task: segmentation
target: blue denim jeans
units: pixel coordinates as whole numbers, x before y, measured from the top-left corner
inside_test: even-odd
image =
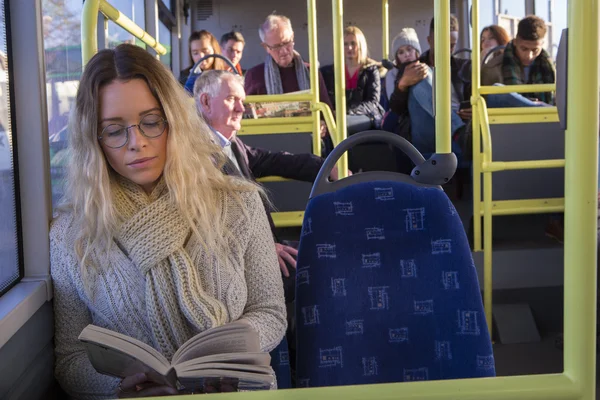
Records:
[[[412,143],[426,158],[433,153],[435,153],[435,119],[433,109],[433,98],[432,75],[431,70],[429,76],[410,88],[408,105],[411,124]],[[451,114],[451,133],[455,133],[459,129],[466,125],[454,110]],[[461,152],[459,146],[453,142],[452,149],[457,155]]]

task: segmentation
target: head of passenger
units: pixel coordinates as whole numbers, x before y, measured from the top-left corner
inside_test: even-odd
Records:
[[[394,54],[396,65],[400,65],[418,60],[421,53],[421,49],[418,37],[416,31],[412,28],[403,28],[393,41],[393,50],[392,54]]]
[[[194,87],[194,98],[199,112],[207,123],[215,130],[222,134],[225,138],[230,139],[241,127],[241,123],[244,107],[245,94],[242,77],[226,71],[208,71],[200,76],[196,81]]]
[[[245,40],[241,33],[232,31],[223,35],[220,42],[221,46],[222,54],[228,58],[232,63],[235,66],[239,64],[242,58],[245,45]]]
[[[536,16],[531,15],[521,20],[518,25],[518,29],[514,44],[516,54],[522,66],[530,66],[536,58],[540,55],[543,49],[545,36],[547,32],[547,28],[544,20]]]
[[[271,14],[266,19],[263,24],[259,27],[259,34],[263,47],[279,67],[284,68],[292,66],[294,59],[294,34],[290,19],[284,16]]]
[[[211,54],[220,54],[221,50],[217,39],[209,32],[205,30],[200,30],[202,31],[193,32],[189,39],[189,45],[190,57],[192,58],[194,66],[200,59]],[[214,69],[224,69],[222,60],[212,57],[205,60],[200,64],[200,68],[204,71]]]
[[[491,25],[484,28],[483,29],[480,36],[480,43],[481,57],[482,59],[493,49],[499,46],[504,46],[511,40],[506,30],[502,27],[498,25]]]
[[[450,14],[450,50],[451,56],[454,52],[458,41],[459,33],[459,25],[458,20],[455,15]],[[435,29],[434,18],[432,18],[430,24],[430,28],[429,35],[427,39],[430,49],[429,55],[431,61],[434,61],[435,47]]]
[[[367,63],[368,49],[365,36],[359,28],[355,26],[349,26],[344,29],[344,54],[347,63],[351,65],[363,65]]]
[[[117,223],[113,188],[129,182],[150,195],[163,178],[176,205],[188,205],[180,210],[187,221],[197,220],[201,227],[211,231],[207,216],[198,216],[199,210],[216,207],[210,190],[222,184],[213,161],[219,159],[220,150],[212,141],[212,133],[197,114],[195,108],[170,71],[148,52],[136,45],[122,44],[113,49],[100,50],[86,65],[79,85],[69,123],[69,145],[72,156],[68,164],[67,202],[80,211],[82,227],[81,237],[88,238],[95,244],[97,239],[109,237]],[[190,191],[191,187],[206,187],[206,196],[201,198]]]

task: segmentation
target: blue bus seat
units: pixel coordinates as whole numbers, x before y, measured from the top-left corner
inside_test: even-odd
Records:
[[[311,387],[484,377],[495,376],[495,364],[476,272],[464,228],[453,205],[439,186],[421,185],[391,179],[367,181],[363,180],[332,192],[314,195],[306,208],[299,250],[296,282],[297,348],[297,382],[299,387]]]
[[[271,364],[276,376],[278,389],[288,389],[292,387],[291,376],[290,362],[288,344],[286,336],[284,336],[283,339],[277,347],[270,352],[271,360]]]

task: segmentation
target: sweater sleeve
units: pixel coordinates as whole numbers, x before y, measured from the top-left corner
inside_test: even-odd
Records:
[[[96,372],[89,360],[86,352],[78,337],[81,332],[92,320],[87,306],[80,296],[72,278],[71,269],[79,267],[72,250],[67,248],[65,238],[65,231],[70,228],[68,222],[63,214],[53,225],[50,232],[51,270],[54,292],[55,338],[55,352],[56,358],[55,375],[63,390],[75,399],[95,399],[114,398],[119,380]]]
[[[286,311],[283,290],[283,283],[279,267],[273,238],[261,200],[258,194],[253,194],[248,201],[250,221],[249,242],[244,256],[245,266],[245,277],[248,290],[248,297],[243,316],[259,334],[261,349],[266,352],[272,351],[281,341],[287,328]]]

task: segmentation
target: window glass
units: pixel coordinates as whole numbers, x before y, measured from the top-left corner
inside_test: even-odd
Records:
[[[162,2],[166,7],[167,9],[172,10],[171,4],[171,0],[162,0]]]
[[[5,9],[5,0],[0,0],[0,294],[2,294],[22,277],[19,259],[18,242],[19,244],[17,223],[19,210],[16,199],[17,185],[15,170],[14,156],[16,152],[16,148],[12,130],[10,113],[11,101],[11,94],[9,90],[9,56],[7,39],[9,35],[7,31],[7,23]]]
[[[172,37],[171,32],[167,26],[161,21],[159,21],[159,29],[158,40],[167,50],[167,54],[160,56],[161,62],[170,68],[172,67],[172,56],[171,52],[172,42]]]
[[[500,0],[500,13],[503,14],[521,18],[526,15],[525,0]]]
[[[141,28],[145,30],[144,0],[112,0],[111,4],[130,19]],[[122,43],[132,43],[145,48],[145,44],[111,21],[108,21],[108,47],[113,48]]]
[[[73,104],[82,70],[81,37],[81,22],[82,0],[42,0],[42,9],[44,28],[44,42],[46,73],[46,82],[51,173],[52,191],[52,200],[55,207],[62,196],[63,191],[64,169],[66,162],[67,130],[68,115]]]

